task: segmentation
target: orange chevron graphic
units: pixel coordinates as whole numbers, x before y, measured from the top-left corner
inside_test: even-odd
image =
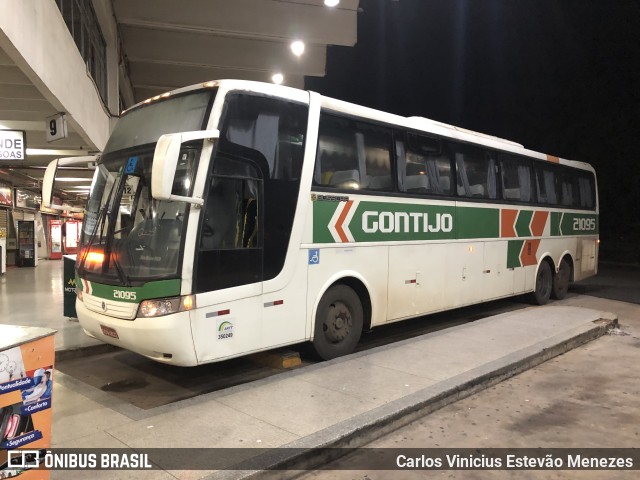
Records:
[[[537,264],[537,251],[539,247],[541,239],[537,239],[535,240],[526,240],[523,246],[520,258],[522,266],[531,266]]]
[[[518,210],[502,209],[501,212],[501,237],[506,238],[510,238],[517,237],[514,227],[516,219],[518,214]]]
[[[518,215],[524,211],[512,209],[501,209],[501,221],[500,234],[501,238],[515,238],[520,236],[515,228],[518,217]],[[534,211],[529,226],[531,236],[540,237],[544,234],[544,230],[550,213],[546,211]],[[525,237],[529,235],[521,235]],[[525,211],[528,213],[531,211]]]
[[[349,240],[342,227],[345,220],[352,206],[353,202],[352,200],[346,202],[346,204],[341,213],[335,225],[335,229],[340,238],[343,243],[348,243]]]
[[[533,236],[542,236],[543,234],[546,223],[549,216],[549,212],[545,211],[539,211],[535,212],[530,225],[531,231]]]

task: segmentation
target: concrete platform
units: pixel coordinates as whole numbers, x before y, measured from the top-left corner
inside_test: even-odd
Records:
[[[556,304],[551,306],[529,308],[495,316],[310,366],[161,407],[143,410],[58,371],[55,377],[53,447],[175,448],[179,447],[242,448],[242,456],[232,461],[250,460],[259,451],[258,465],[263,466],[285,464],[291,468],[310,468],[325,461],[315,448],[328,447],[360,446],[425,414],[501,381],[602,335],[616,324],[616,316],[599,310]],[[208,478],[233,479],[255,475],[258,471],[222,470],[217,472],[197,471],[127,472],[127,478]],[[53,479],[85,478],[86,472],[53,472]],[[121,478],[122,472],[102,471],[91,474],[97,478]],[[288,447],[263,454],[260,448]]]

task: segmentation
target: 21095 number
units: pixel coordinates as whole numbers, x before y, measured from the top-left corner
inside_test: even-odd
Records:
[[[573,231],[596,231],[596,222],[594,218],[575,218],[573,222]]]

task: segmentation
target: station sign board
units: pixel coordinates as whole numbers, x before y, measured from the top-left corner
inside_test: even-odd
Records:
[[[25,160],[26,144],[25,131],[21,130],[14,130],[0,129],[0,162],[6,161]]]

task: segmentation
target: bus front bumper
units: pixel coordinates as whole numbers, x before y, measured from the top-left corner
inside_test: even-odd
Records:
[[[189,312],[180,312],[175,314],[152,318],[137,318],[133,320],[125,320],[112,317],[88,310],[81,301],[76,300],[76,309],[79,322],[87,334],[99,340],[137,353],[159,362],[180,366],[193,366],[198,365],[191,329]]]

